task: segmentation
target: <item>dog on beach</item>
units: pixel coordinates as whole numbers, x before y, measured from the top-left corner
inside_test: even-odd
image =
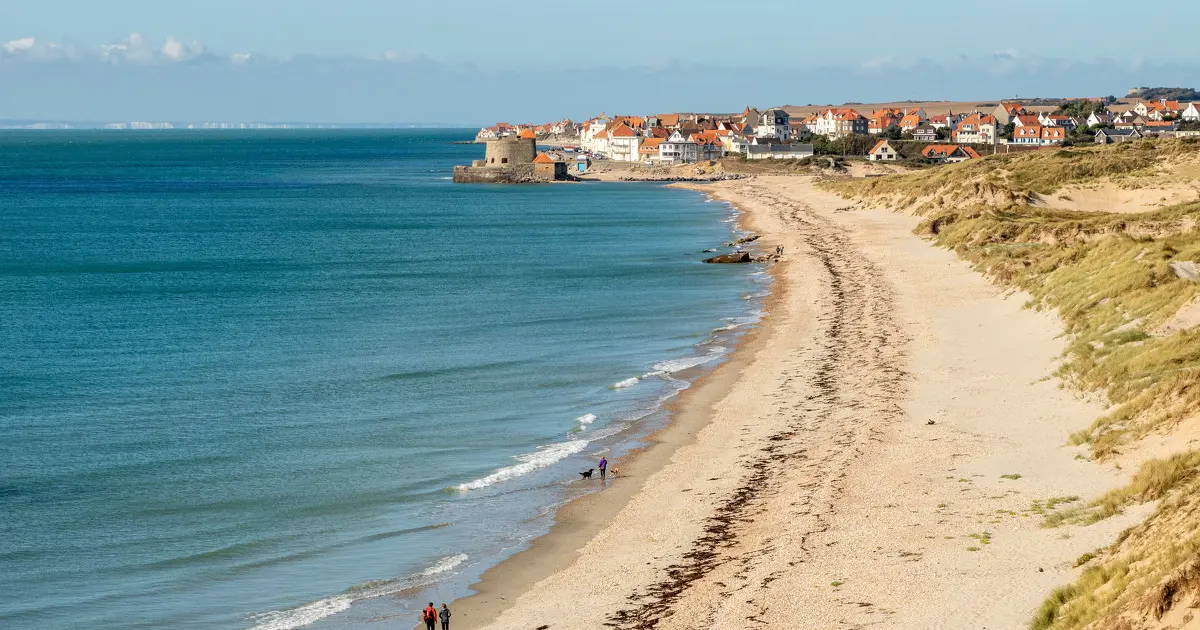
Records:
[[[590,479],[593,473],[594,469],[589,469],[588,471],[579,473],[582,477],[584,479]]]
[[[615,467],[611,467],[609,468],[608,469],[608,474],[615,476],[619,473],[619,470]]]

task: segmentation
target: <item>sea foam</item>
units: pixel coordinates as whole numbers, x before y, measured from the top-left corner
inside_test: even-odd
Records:
[[[480,489],[518,477],[549,466],[585,449],[589,441],[580,439],[539,447],[535,452],[514,456],[518,463],[499,469],[485,477],[458,485],[457,489],[461,492]]]
[[[582,425],[588,425],[593,423],[598,417],[593,414],[589,413],[584,415],[577,418],[577,422]]]
[[[643,377],[633,377],[614,383],[611,387],[614,389],[622,389],[630,387],[637,384],[641,379]]]
[[[309,625],[321,619],[349,609],[354,602],[388,595],[399,591],[428,585],[434,583],[439,575],[453,570],[469,558],[465,553],[444,557],[415,575],[389,580],[374,581],[352,587],[339,595],[309,603],[293,609],[278,611],[271,611],[250,616],[255,624],[251,630],[291,630]]]
[[[654,364],[652,374],[667,376],[717,360],[725,353],[727,349],[721,346],[711,346],[707,354],[663,361]]]

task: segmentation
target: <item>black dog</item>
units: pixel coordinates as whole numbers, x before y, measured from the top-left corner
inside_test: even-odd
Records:
[[[584,479],[590,479],[593,473],[593,469],[589,469],[588,471],[579,473],[582,477]]]

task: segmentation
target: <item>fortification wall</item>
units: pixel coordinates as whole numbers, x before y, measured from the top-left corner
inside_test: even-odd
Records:
[[[531,164],[536,155],[536,140],[531,138],[504,138],[506,139],[490,140],[486,143],[485,156],[485,165],[490,167]]]
[[[457,183],[493,183],[502,184],[525,183],[537,183],[553,181],[553,177],[547,177],[536,169],[536,165],[529,163],[528,164],[506,165],[502,167],[490,167],[482,168],[462,166],[454,166],[453,181]]]

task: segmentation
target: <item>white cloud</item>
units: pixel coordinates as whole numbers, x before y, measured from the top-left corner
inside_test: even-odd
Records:
[[[124,63],[145,65],[183,62],[207,55],[207,50],[203,43],[196,41],[185,43],[174,37],[167,37],[161,45],[156,46],[137,33],[132,33],[126,38],[113,43],[94,47],[77,47],[73,45],[40,41],[30,37],[12,40],[0,46],[0,56],[34,62],[67,60],[78,61],[92,60],[115,65]]]
[[[4,51],[11,54],[21,51],[27,51],[31,49],[35,46],[36,42],[35,38],[31,37],[18,39],[7,42],[3,46]]]
[[[240,65],[246,64],[250,62],[253,56],[249,53],[236,53],[230,56],[230,60],[234,63]]]

